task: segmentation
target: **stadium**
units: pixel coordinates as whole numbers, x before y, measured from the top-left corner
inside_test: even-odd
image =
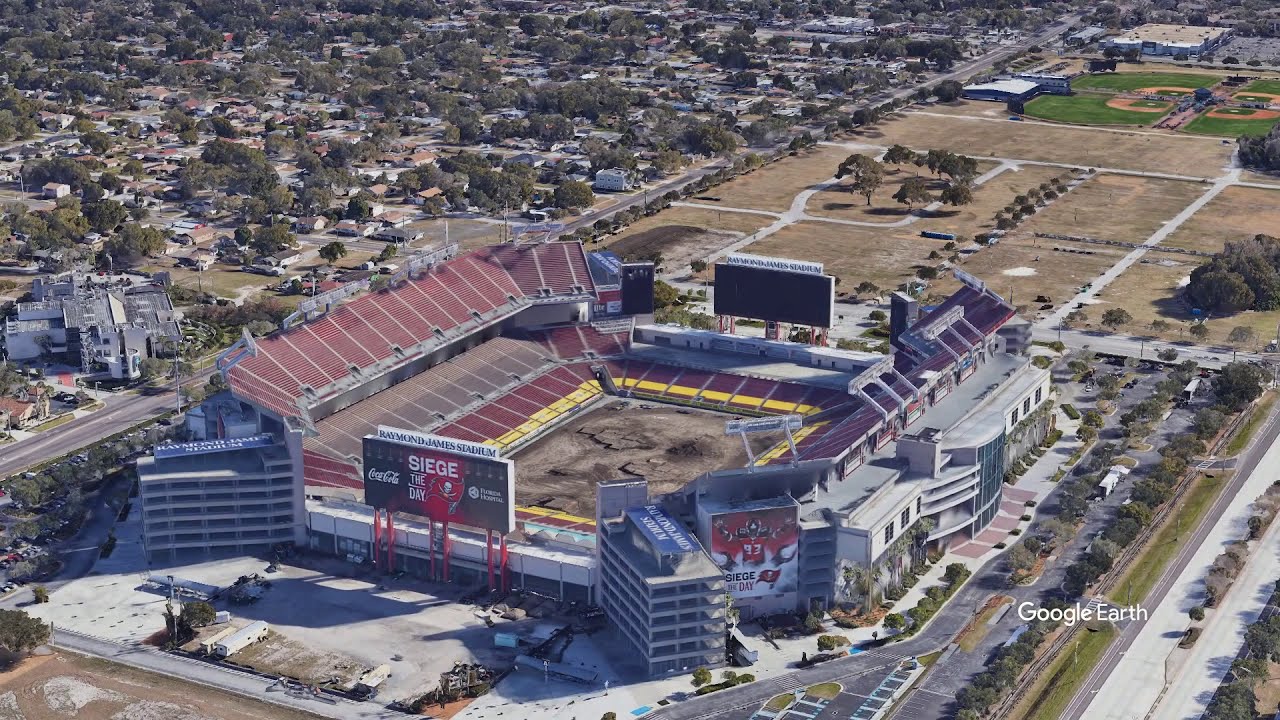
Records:
[[[999,296],[961,272],[962,289],[926,312],[905,296],[894,296],[892,353],[888,356],[778,340],[773,321],[812,324],[820,341],[833,309],[834,285],[821,269],[731,258],[735,287],[717,288],[716,313],[765,319],[771,330],[762,338],[652,324],[653,266],[622,264],[610,253],[587,253],[578,242],[486,247],[456,256],[450,247],[419,260],[379,290],[315,298],[266,339],[243,338],[217,361],[230,389],[187,414],[193,442],[169,447],[140,463],[147,554],[152,563],[188,562],[213,556],[258,553],[289,543],[396,572],[493,588],[519,586],[564,599],[600,602],[612,618],[628,617],[619,630],[658,675],[691,665],[723,662],[726,588],[744,618],[841,602],[846,566],[880,567],[896,551],[899,535],[940,548],[980,543],[984,532],[1012,504],[1001,496],[1003,474],[1022,446],[1034,446],[1047,430],[1048,374],[1028,363],[1029,330]],[[418,485],[418,505],[386,502],[380,486],[376,508],[364,504],[366,484],[395,477],[405,457],[428,452],[478,466],[501,461],[510,470],[480,491],[505,504],[511,520],[467,522],[466,506],[478,497],[473,480]],[[562,444],[526,481],[521,461],[558,437],[596,432],[578,451]],[[678,606],[698,635],[686,642],[662,644]],[[763,287],[794,287],[773,311],[759,302]],[[608,412],[620,418],[599,437]]]

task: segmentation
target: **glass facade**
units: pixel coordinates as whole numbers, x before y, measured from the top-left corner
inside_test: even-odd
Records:
[[[1005,447],[1005,437],[1003,432],[994,439],[977,449],[977,462],[980,466],[979,494],[975,501],[975,520],[971,530],[975,535],[983,530],[993,519],[998,510],[1002,496],[1003,480],[1003,466]]]

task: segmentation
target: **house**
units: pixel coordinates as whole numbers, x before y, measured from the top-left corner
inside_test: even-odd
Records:
[[[435,154],[429,151],[420,151],[410,154],[404,158],[404,164],[408,167],[417,167],[434,162],[438,158]]]
[[[386,227],[377,231],[373,236],[377,239],[395,243],[405,243],[414,242],[421,239],[424,235],[423,231],[404,227]]]
[[[612,168],[596,172],[594,180],[594,189],[605,191],[629,191],[633,186],[631,175],[628,171],[622,168]]]
[[[302,255],[300,251],[291,249],[284,249],[269,257],[273,265],[280,267],[288,267],[302,260]]]
[[[71,195],[71,189],[69,185],[62,183],[56,183],[50,182],[43,185],[43,197],[49,199],[58,199]]]
[[[441,196],[443,191],[438,187],[433,187],[421,191],[411,196],[408,200],[415,205],[422,205],[428,200],[432,198]]]
[[[410,223],[412,216],[406,213],[392,210],[383,213],[377,216],[376,220],[380,221],[384,226],[398,228],[406,226]]]
[[[27,402],[9,397],[0,397],[0,430],[20,429],[28,426],[35,421],[35,403]]]
[[[335,226],[334,232],[339,235],[351,237],[368,237],[376,231],[377,226],[371,223],[362,223],[348,219],[344,219]]]
[[[327,225],[327,218],[319,216],[311,216],[307,217],[299,217],[293,224],[293,231],[296,233],[312,233],[322,231]]]
[[[214,240],[216,236],[216,230],[211,226],[201,225],[196,227],[176,229],[173,238],[175,242],[186,245],[204,245],[211,244]]]

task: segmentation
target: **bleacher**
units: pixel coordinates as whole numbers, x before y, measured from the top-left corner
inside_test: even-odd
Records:
[[[533,245],[506,245],[484,248],[435,266],[395,287],[362,295],[313,321],[254,342],[254,351],[247,353],[227,371],[233,393],[283,416],[301,415],[300,400],[312,405],[322,397],[324,389],[374,365],[380,373],[417,358],[430,346],[466,330],[468,324],[476,327],[522,309],[527,303],[587,295],[594,290],[580,243],[556,243]],[[318,397],[308,397],[304,387],[315,391]],[[596,340],[584,336],[583,342],[589,345]]]
[[[776,380],[769,380],[720,372],[713,372],[632,359],[610,360],[603,364],[620,390],[657,400],[708,407],[732,413],[742,412],[765,415],[796,413],[810,415],[852,403],[852,399],[841,391]]]
[[[527,332],[528,337],[546,349],[550,356],[563,360],[573,360],[588,357],[604,358],[620,355],[628,349],[630,342],[629,330],[618,332],[603,332],[589,325],[576,325],[572,325]]]
[[[335,457],[359,456],[361,437],[375,431],[378,424],[420,430],[439,425],[449,416],[537,375],[545,372],[552,366],[529,341],[500,337],[481,344],[464,353],[316,422],[317,435],[306,439],[307,446],[321,449]],[[476,434],[482,435],[490,428],[481,422],[464,425],[480,427]]]
[[[434,430],[438,434],[493,445],[504,449],[520,443],[563,418],[579,411],[602,395],[602,390],[592,375],[588,363],[558,366],[522,385],[517,386],[479,407]]]

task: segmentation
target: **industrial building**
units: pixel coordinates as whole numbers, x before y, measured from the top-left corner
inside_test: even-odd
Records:
[[[1036,96],[1040,91],[1040,83],[1030,80],[1008,78],[995,80],[988,82],[964,86],[962,96],[967,99],[1003,102],[1016,101],[1026,101]]]
[[[1112,48],[1122,52],[1137,50],[1143,55],[1175,56],[1179,55],[1198,56],[1211,52],[1225,42],[1231,34],[1231,28],[1219,27],[1160,24],[1145,24],[1100,43],[1101,48]]]
[[[5,340],[10,360],[66,362],[89,374],[102,365],[117,379],[140,377],[140,359],[172,352],[172,344],[180,338],[177,314],[165,289],[153,284],[131,286],[95,282],[92,276],[73,275],[53,282],[38,279],[33,286],[33,301],[18,303],[15,318],[5,322]]]

